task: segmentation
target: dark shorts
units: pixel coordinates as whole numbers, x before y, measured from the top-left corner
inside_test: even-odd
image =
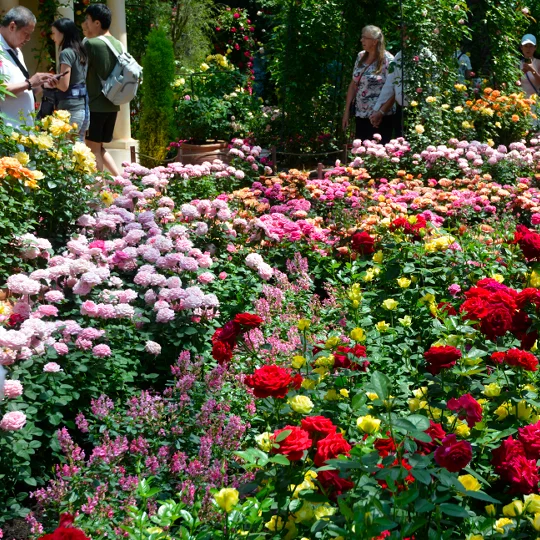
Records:
[[[87,139],[90,141],[98,143],[107,143],[112,141],[113,137],[113,133],[117,116],[117,112],[94,112],[90,111],[90,126],[88,130]]]

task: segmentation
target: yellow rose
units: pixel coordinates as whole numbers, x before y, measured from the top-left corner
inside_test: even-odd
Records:
[[[301,387],[307,390],[311,390],[315,388],[317,384],[316,380],[304,378],[302,382]]]
[[[381,321],[375,324],[376,327],[379,332],[383,333],[389,330],[390,328],[390,324],[389,324],[384,321]]]
[[[315,516],[313,504],[306,501],[304,501],[303,505],[299,510],[294,513],[295,521],[307,522],[313,520],[314,516]]]
[[[340,396],[335,389],[331,389],[329,390],[328,390],[324,397],[325,400],[330,401],[338,401],[340,398]]]
[[[374,254],[372,258],[373,261],[380,264],[383,260],[383,252],[380,250],[375,253]]]
[[[505,527],[507,531],[508,530],[515,528],[515,523],[512,519],[508,518],[500,518],[495,522],[494,527],[495,531],[500,533],[503,534],[505,533]]]
[[[208,64],[204,63],[203,62],[200,66],[201,71],[207,71],[209,68]]]
[[[537,288],[540,287],[540,274],[533,270],[529,278],[529,282],[530,286]]]
[[[298,330],[303,331],[310,327],[311,323],[308,319],[300,319],[298,322],[297,326]]]
[[[413,390],[412,392],[414,396],[415,397],[419,399],[420,398],[427,396],[428,392],[428,387],[421,387],[421,388]]]
[[[540,513],[540,495],[536,494],[530,494],[524,496],[525,512],[532,513]]]
[[[478,491],[481,489],[481,485],[478,481],[474,476],[470,474],[465,474],[467,475],[458,476],[458,480],[463,486],[467,491]]]
[[[216,502],[221,509],[225,510],[226,513],[230,513],[239,500],[239,491],[233,488],[222,488],[218,493],[214,494],[214,498]]]
[[[377,393],[373,392],[366,392],[366,396],[367,396],[369,400],[373,401],[379,399],[379,397]]]
[[[273,443],[271,440],[271,434],[267,432],[264,432],[254,437],[260,449],[266,452],[270,452],[273,447]]]
[[[501,391],[501,387],[496,383],[489,383],[491,384],[485,386],[483,391],[484,395],[488,396],[489,397],[495,397],[500,395]]]
[[[420,124],[417,124],[415,127],[415,131],[419,134],[423,134],[425,130],[424,126]]]
[[[301,491],[306,490],[310,490],[315,489],[315,487],[314,483],[309,480],[304,480],[304,481],[297,485],[291,485],[289,489],[293,490],[292,497],[294,498],[298,498],[299,496]]]
[[[335,362],[335,358],[332,354],[328,356],[322,356],[318,358],[315,362],[315,365],[319,367],[324,367],[326,368],[333,367]]]
[[[408,288],[411,284],[412,283],[411,279],[404,277],[396,279],[398,284],[400,288]]]
[[[19,162],[21,165],[25,166],[29,163],[30,159],[29,155],[25,152],[19,152],[14,155],[14,156]]]
[[[534,518],[528,518],[535,531],[540,531],[540,513],[535,513],[534,516]]]
[[[434,96],[429,96],[426,98],[426,102],[429,103],[433,103],[437,101],[437,98]]]
[[[363,277],[362,276],[363,281],[367,282],[371,282],[374,279],[375,275],[376,275],[374,270],[372,269],[368,269]]]
[[[344,398],[349,398],[349,391],[346,389],[341,389],[339,392],[341,396],[346,397]]]
[[[412,101],[410,105],[412,106],[410,107],[416,107],[418,106],[418,102],[416,101]]]
[[[58,110],[54,112],[54,116],[64,122],[69,122],[71,117],[71,113],[69,111],[65,110]]]
[[[412,318],[409,316],[407,315],[402,318],[398,318],[398,322],[404,327],[410,327],[412,323]]]
[[[463,107],[459,106],[457,106],[454,108],[454,112],[458,114],[461,114],[463,111],[464,110]]]
[[[354,341],[359,342],[364,342],[366,339],[366,335],[363,329],[359,327],[355,328],[350,332],[350,336]]]
[[[408,401],[409,409],[411,412],[415,412],[421,409],[422,409],[426,408],[428,404],[427,401],[416,398],[412,398]]]
[[[357,421],[357,428],[365,433],[371,434],[380,430],[381,420],[375,418],[370,415],[366,415],[358,418]]]
[[[334,515],[337,509],[327,504],[323,504],[316,507],[314,512],[316,520],[322,520],[327,517]]]
[[[290,407],[296,412],[300,414],[309,414],[314,407],[313,403],[309,397],[301,395],[297,395],[288,400]]]
[[[292,358],[292,360],[291,364],[294,369],[299,369],[303,367],[306,361],[305,357],[297,355]]]
[[[485,506],[485,510],[488,516],[493,517],[497,514],[496,509],[494,505],[492,504]]]
[[[521,515],[523,512],[524,506],[522,500],[515,500],[503,507],[503,515],[509,517],[515,517]]]
[[[339,337],[335,336],[331,336],[333,337],[328,338],[326,342],[325,343],[325,347],[326,349],[330,349],[334,348],[339,345],[341,341]]]
[[[284,522],[283,521],[281,517],[274,515],[266,524],[265,522],[265,527],[271,531],[279,531],[283,529]]]
[[[507,404],[503,404],[497,408],[494,412],[497,418],[497,420],[501,421],[505,419],[508,416],[509,412],[508,406]]]
[[[392,299],[387,299],[383,301],[382,306],[383,308],[387,310],[392,311],[396,309],[399,303],[396,300]]]

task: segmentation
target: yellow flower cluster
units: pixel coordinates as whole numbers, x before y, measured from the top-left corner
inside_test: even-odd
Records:
[[[74,163],[74,167],[77,171],[89,174],[96,171],[96,162],[94,154],[91,151],[84,143],[80,142],[76,142],[73,146],[72,151],[72,162]]]
[[[4,157],[0,159],[0,179],[12,180],[13,179],[21,180],[25,186],[31,189],[39,189],[38,180],[42,179],[45,176],[39,171],[32,171],[23,166],[19,160],[15,157]]]
[[[455,240],[452,236],[448,235],[443,235],[433,239],[429,241],[424,244],[424,248],[426,252],[431,253],[445,251],[449,246],[455,242]]]
[[[229,63],[226,57],[220,54],[215,54],[217,55],[210,55],[206,57],[206,61],[209,62],[214,62],[220,66],[224,68],[234,69],[234,66]],[[207,66],[207,70],[208,68],[210,66]]]
[[[358,308],[362,300],[362,294],[360,284],[354,283],[350,288],[347,293],[348,298],[351,302],[353,308]]]
[[[54,111],[53,115],[45,117],[42,122],[43,127],[50,133],[55,137],[57,137],[63,134],[66,134],[72,132],[76,124],[69,124],[70,116],[71,116],[69,112],[64,110]]]

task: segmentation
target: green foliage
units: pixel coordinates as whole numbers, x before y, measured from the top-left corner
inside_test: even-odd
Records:
[[[221,54],[207,57],[207,63],[201,64],[199,72],[183,69],[174,84],[175,94],[175,105],[174,122],[181,140],[188,140],[199,144],[209,140],[223,140],[228,141],[237,136],[247,136],[252,120],[260,109],[258,99],[249,92],[247,87],[248,77],[224,58]]]
[[[142,114],[139,137],[141,163],[151,166],[155,166],[165,158],[167,151],[167,146],[172,137],[173,92],[171,86],[174,79],[174,56],[172,44],[164,31],[160,29],[155,29],[149,34],[147,51],[143,61],[144,75],[142,86]]]

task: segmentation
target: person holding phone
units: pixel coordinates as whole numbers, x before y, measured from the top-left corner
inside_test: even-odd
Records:
[[[526,95],[529,97],[536,94],[540,96],[540,60],[534,58],[537,44],[536,37],[531,34],[527,34],[522,37],[521,44],[521,49],[523,56],[520,64],[520,68],[524,74],[521,79],[521,86]]]
[[[89,126],[90,119],[89,104],[86,83],[88,61],[78,28],[72,20],[67,18],[60,18],[53,23],[51,29],[51,37],[60,50],[59,61],[59,71],[51,84],[56,90],[56,110],[67,110],[71,115],[71,123],[76,123],[78,127],[78,137],[80,141],[84,141],[86,132]]]

